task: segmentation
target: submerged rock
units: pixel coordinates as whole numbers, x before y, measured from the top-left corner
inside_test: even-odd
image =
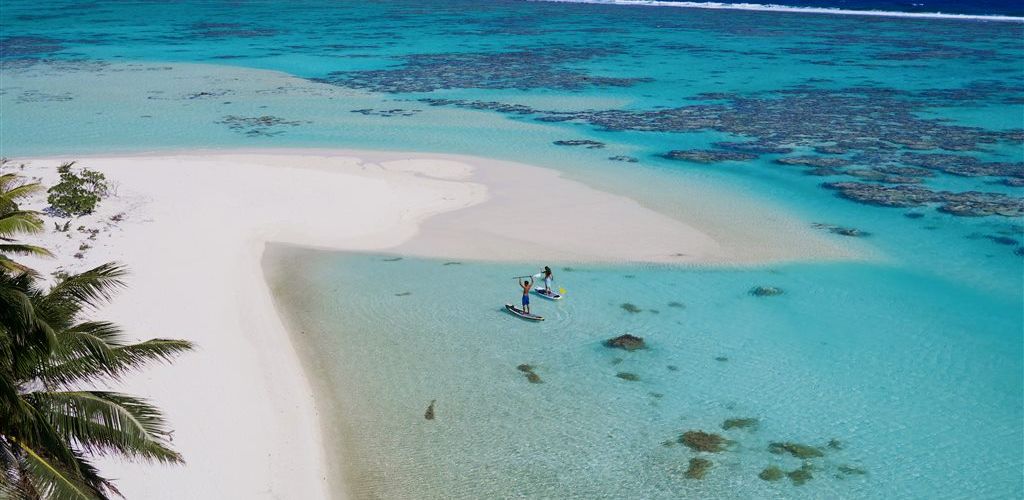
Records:
[[[517,366],[517,370],[524,373],[525,377],[527,378],[528,382],[538,384],[543,382],[541,378],[534,371],[533,365],[525,364],[521,364]]]
[[[589,140],[557,140],[552,143],[560,146],[584,146],[588,149],[600,149],[605,147],[605,143],[597,141]]]
[[[747,161],[756,159],[759,155],[736,151],[712,150],[672,150],[660,156],[667,159],[674,160],[680,160],[706,164],[727,161]]]
[[[428,406],[423,417],[427,420],[433,420],[435,417],[435,412],[434,407],[437,400],[432,400]]]
[[[919,176],[890,174],[882,171],[878,168],[874,169],[852,169],[842,172],[846,175],[861,179],[891,184],[914,184],[921,183],[922,179]]]
[[[787,453],[795,457],[802,459],[806,459],[820,457],[824,456],[823,452],[817,448],[807,445],[789,442],[771,442],[768,448],[771,453],[778,454],[783,454]]]
[[[400,57],[401,64],[384,69],[345,71],[335,71],[314,80],[335,85],[386,93],[412,93],[451,89],[473,88],[478,89],[551,89],[576,90],[593,87],[627,87],[649,80],[644,78],[618,78],[595,75],[577,69],[580,63],[596,58],[612,56],[620,53],[621,49],[550,44],[544,47],[527,48],[505,51],[430,53],[409,54]],[[505,105],[512,113],[523,114],[528,107],[520,105]],[[451,103],[437,104],[445,100],[435,99],[429,104],[442,105]]]
[[[901,154],[900,159],[903,163],[927,169],[937,170],[948,174],[966,177],[978,177],[985,176],[1015,178],[1024,178],[1024,162],[1011,163],[1007,162],[984,162],[975,157],[955,154],[933,154],[911,153]]]
[[[787,154],[793,152],[792,148],[776,145],[762,141],[753,141],[751,142],[717,142],[712,144],[714,147],[719,148],[756,154]]]
[[[827,176],[834,176],[841,175],[845,172],[840,169],[831,168],[827,167],[819,167],[803,171],[807,175],[820,176],[824,177]]]
[[[837,145],[821,145],[814,147],[814,152],[821,154],[833,154],[837,155],[849,153],[849,149],[845,147]]]
[[[712,467],[712,461],[702,458],[691,458],[689,462],[689,467],[685,473],[686,477],[692,479],[703,479],[707,472]]]
[[[811,225],[818,229],[824,229],[830,232],[844,236],[857,237],[862,237],[869,236],[870,233],[854,228],[846,227],[823,223],[815,223]]]
[[[928,116],[927,110],[952,101],[967,103],[1020,93],[1020,85],[978,80],[960,88],[912,90],[888,88],[876,84],[831,88],[809,85],[745,94],[720,92],[699,94],[692,99],[698,102],[671,108],[584,110],[570,111],[546,110],[510,104],[447,100],[444,105],[528,115],[541,122],[582,122],[601,130],[676,133],[712,131],[750,139],[746,142],[718,142],[711,151],[684,151],[663,155],[671,159],[706,162],[730,159],[729,153],[754,154],[776,153],[788,148],[801,149],[813,148],[816,153],[779,159],[778,165],[795,165],[814,175],[837,175],[847,166],[858,165],[857,175],[905,184],[938,173],[975,177],[988,177],[1013,186],[1024,185],[1024,162],[987,162],[968,154],[937,153],[933,150],[985,152],[994,144],[1024,144],[1024,129],[994,130],[962,125]],[[467,80],[463,65],[474,69],[484,60],[489,71],[495,58],[531,61],[516,70],[549,83],[561,82],[564,78],[552,78],[537,66],[540,54],[491,56],[474,55],[418,57],[415,65],[439,59],[450,65],[436,74],[417,72],[415,76],[446,80]],[[509,75],[503,66],[498,72],[500,84],[521,88],[524,75]],[[550,53],[551,61],[579,56],[573,50]],[[949,214],[988,212],[993,210],[959,210],[951,206]],[[472,75],[473,87],[480,86],[481,75]],[[832,61],[813,61],[814,64],[838,64]],[[422,85],[422,79],[407,84]]]
[[[843,167],[851,164],[851,161],[843,158],[816,156],[795,156],[791,157],[784,157],[776,159],[775,163],[783,165],[794,166],[802,166],[824,168],[830,168]]]
[[[809,464],[806,463],[799,468],[789,472],[786,474],[795,486],[800,486],[813,479],[812,468]]]
[[[933,203],[940,204],[939,211],[958,216],[979,216],[998,215],[1008,217],[1024,217],[1024,198],[1014,197],[1000,193],[970,191],[966,192],[934,191],[918,186],[889,186],[871,183],[852,182],[823,183],[824,187],[838,191],[841,197],[865,204],[887,207],[915,207]]]
[[[729,430],[735,428],[756,428],[759,424],[759,420],[755,418],[731,418],[725,420],[722,425],[723,430]]]
[[[617,161],[631,163],[635,163],[639,162],[639,159],[635,157],[624,155],[619,155],[613,156],[607,158],[612,161]]]
[[[391,109],[381,110],[369,108],[352,110],[350,111],[353,113],[357,113],[366,116],[392,117],[399,116],[409,117],[421,112],[421,110],[415,109]]]
[[[702,431],[691,431],[684,432],[679,439],[680,442],[694,451],[715,453],[723,451],[728,443],[728,440],[719,435]]]
[[[273,136],[278,135],[284,132],[283,127],[294,127],[309,123],[308,121],[296,121],[270,115],[252,116],[227,115],[214,123],[226,125],[229,129],[252,137],[259,136]]]
[[[631,303],[624,303],[620,305],[622,309],[630,313],[639,313],[644,310],[635,305]]]
[[[608,347],[625,349],[629,351],[640,349],[645,347],[644,339],[627,333],[611,339],[607,340],[605,344]]]
[[[759,473],[758,477],[763,480],[768,481],[777,481],[781,479],[785,474],[783,470],[779,467],[775,465],[769,465],[763,470]]]
[[[785,292],[781,288],[766,286],[756,286],[749,291],[750,294],[756,296],[761,297],[776,296],[781,295]]]
[[[868,473],[864,469],[857,467],[849,465],[838,465],[838,471],[843,474],[848,475],[865,475]]]
[[[1016,239],[1010,237],[993,235],[987,235],[986,238],[998,244],[1005,245],[1012,245],[1010,246],[1018,245],[1020,242]]]
[[[842,442],[837,439],[832,438],[827,444],[828,448],[836,450],[842,450],[843,446]]]
[[[620,372],[615,375],[619,378],[628,381],[638,381],[640,380],[638,375],[628,372]]]

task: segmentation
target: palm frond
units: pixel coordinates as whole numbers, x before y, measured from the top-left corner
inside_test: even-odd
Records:
[[[86,483],[101,493],[104,498],[107,497],[106,493],[111,493],[116,495],[121,498],[124,498],[123,494],[117,489],[113,482],[99,475],[99,470],[94,466],[79,452],[75,452],[78,469]]]
[[[28,275],[11,276],[6,273],[0,272],[0,323],[4,328],[4,332],[11,340],[12,345],[16,345],[28,353],[36,352],[49,353],[57,344],[56,334],[51,327],[36,314],[36,309],[28,292],[32,278]],[[16,357],[16,353],[11,354]]]
[[[18,460],[13,448],[14,444],[0,436],[0,498],[14,500],[27,500],[31,491],[27,492],[23,492],[19,489],[19,485],[24,485]]]
[[[25,183],[11,187],[9,184],[1,186],[0,199],[15,201],[41,192],[46,189],[39,183]]]
[[[35,304],[41,315],[51,321],[60,321],[70,323],[84,306],[95,308],[112,297],[115,290],[124,286],[123,277],[128,273],[124,267],[115,263],[107,263],[78,274],[71,275],[63,279],[41,297]]]
[[[0,254],[34,255],[37,256],[52,257],[53,255],[48,249],[33,245],[10,243],[5,244],[0,244]]]
[[[43,231],[44,225],[37,212],[32,211],[14,210],[0,215],[0,236],[13,236],[19,234],[31,234]]]
[[[43,498],[55,500],[93,500],[103,498],[96,491],[84,483],[78,471],[70,470],[67,466],[49,458],[43,453],[32,448],[25,443],[18,441],[18,445],[22,453],[20,462],[30,482],[39,492]]]
[[[72,360],[82,357],[93,357],[97,363],[104,364],[109,361],[111,348],[119,346],[121,342],[121,328],[111,322],[101,321],[88,321],[61,330],[58,334],[58,347],[50,363],[61,363],[67,360]]]
[[[117,393],[101,391],[70,391],[66,392],[35,392],[25,396],[41,406],[49,408],[47,415],[55,429],[90,453],[108,454],[113,453],[141,459],[166,463],[184,463],[181,455],[169,448],[166,439],[168,432],[163,417],[157,408],[142,399]]]
[[[107,348],[105,359],[87,355],[71,358],[46,368],[39,376],[47,385],[67,387],[73,384],[111,380],[120,381],[124,375],[156,362],[168,362],[178,355],[194,349],[194,343],[182,340],[154,339],[140,343]]]
[[[33,275],[38,274],[34,270],[15,261],[1,254],[0,255],[0,271],[5,271],[12,274],[31,274]]]

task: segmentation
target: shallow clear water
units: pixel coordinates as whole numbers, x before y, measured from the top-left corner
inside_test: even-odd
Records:
[[[318,380],[341,400],[342,415],[327,428],[353,445],[356,492],[383,496],[439,498],[453,494],[482,498],[520,494],[534,497],[667,498],[686,496],[837,498],[998,498],[1018,491],[1018,449],[1009,445],[1019,436],[1019,382],[1005,375],[1021,371],[1019,340],[1006,335],[1021,325],[1021,311],[1015,301],[986,294],[964,294],[961,285],[882,266],[844,264],[781,266],[745,271],[643,267],[554,267],[559,285],[568,291],[563,302],[532,298],[533,310],[547,317],[543,323],[529,323],[501,311],[501,303],[518,301],[513,276],[532,271],[535,264],[481,264],[274,249],[268,257],[273,284],[296,335],[317,350],[305,354],[332,362],[313,371]],[[828,451],[813,462],[815,479],[800,487],[760,480],[757,473],[772,463],[791,471],[802,461],[767,452],[769,442],[802,442]],[[735,442],[726,452],[701,454],[715,463],[704,482],[684,479],[688,460],[697,455],[675,441],[687,430],[718,432]],[[631,352],[605,347],[601,342],[627,331],[644,338],[649,348]],[[721,430],[728,418],[758,418],[757,430]],[[785,295],[758,298],[747,292],[757,285],[781,287]],[[530,363],[544,383],[531,385],[516,366]],[[435,399],[435,421],[425,421],[422,414]],[[847,475],[839,467],[861,467],[868,475]],[[640,381],[618,379],[619,372],[635,373]],[[833,438],[841,443],[841,451],[826,446]]]
[[[769,204],[805,220],[871,233],[858,239],[822,231],[835,241],[869,248],[881,257],[872,264],[791,264],[758,269],[580,268],[557,275],[570,294],[561,304],[538,303],[550,320],[528,325],[497,310],[516,296],[511,277],[545,263],[449,265],[427,260],[383,261],[381,256],[284,252],[267,261],[288,261],[296,270],[276,282],[285,312],[304,328],[299,343],[318,355],[308,360],[321,381],[337,388],[340,437],[360,461],[352,467],[362,493],[398,497],[489,496],[671,497],[1020,497],[1022,486],[1024,231],[1018,216],[966,217],[940,211],[943,202],[895,209],[842,199],[823,182],[919,187],[934,193],[981,193],[1013,210],[1024,190],[1005,182],[1024,175],[1024,24],[521,2],[147,2],[7,2],[0,11],[0,155],[9,157],[192,148],[333,147],[465,153],[543,165],[686,219],[683,191]],[[682,477],[691,451],[661,444],[688,429],[714,430],[736,415],[760,418],[759,430],[722,432],[736,442],[729,451],[708,456],[715,465],[702,482]],[[761,481],[756,474],[770,462],[793,470],[800,461],[767,453],[768,441],[789,440],[822,446],[834,437],[846,446],[815,461],[814,479],[802,486]],[[861,170],[918,167],[921,153],[948,155],[966,169],[968,156],[995,170],[965,177],[933,164],[912,183],[865,179]],[[757,152],[747,159],[704,164],[664,158],[672,150],[736,151],[716,143],[745,141],[792,149],[789,153]],[[652,349],[631,353],[609,351],[599,341],[627,330],[648,337]],[[775,162],[797,155],[849,160],[832,173]],[[783,287],[780,297],[754,298],[746,292],[757,284]],[[534,364],[545,384],[529,385],[515,366]],[[602,148],[554,145],[557,140],[600,140]],[[437,420],[423,421],[423,410],[437,398]],[[842,474],[839,465],[862,467],[867,475]],[[814,152],[835,143],[847,144],[841,153]],[[636,373],[639,383],[614,377],[619,370]],[[628,301],[645,311],[633,314],[619,307]]]

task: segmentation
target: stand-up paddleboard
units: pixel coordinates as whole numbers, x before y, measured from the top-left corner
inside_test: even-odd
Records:
[[[506,304],[505,307],[506,310],[515,315],[524,319],[535,321],[542,321],[545,319],[541,316],[528,313],[521,309],[511,304]]]
[[[541,287],[539,288],[534,288],[533,291],[537,294],[541,296],[550,300],[561,300],[563,297],[559,294],[552,291],[547,290],[546,288]]]

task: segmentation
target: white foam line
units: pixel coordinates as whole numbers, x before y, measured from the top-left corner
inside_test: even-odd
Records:
[[[816,14],[849,15],[884,17],[967,20],[1010,22],[1024,22],[1024,17],[997,15],[982,15],[937,13],[923,13],[869,10],[854,10],[833,8],[799,7],[780,5],[747,3],[729,4],[717,2],[674,2],[659,0],[528,0],[567,3],[576,3],[614,5],[672,7],[726,10],[735,10],[785,12]]]

